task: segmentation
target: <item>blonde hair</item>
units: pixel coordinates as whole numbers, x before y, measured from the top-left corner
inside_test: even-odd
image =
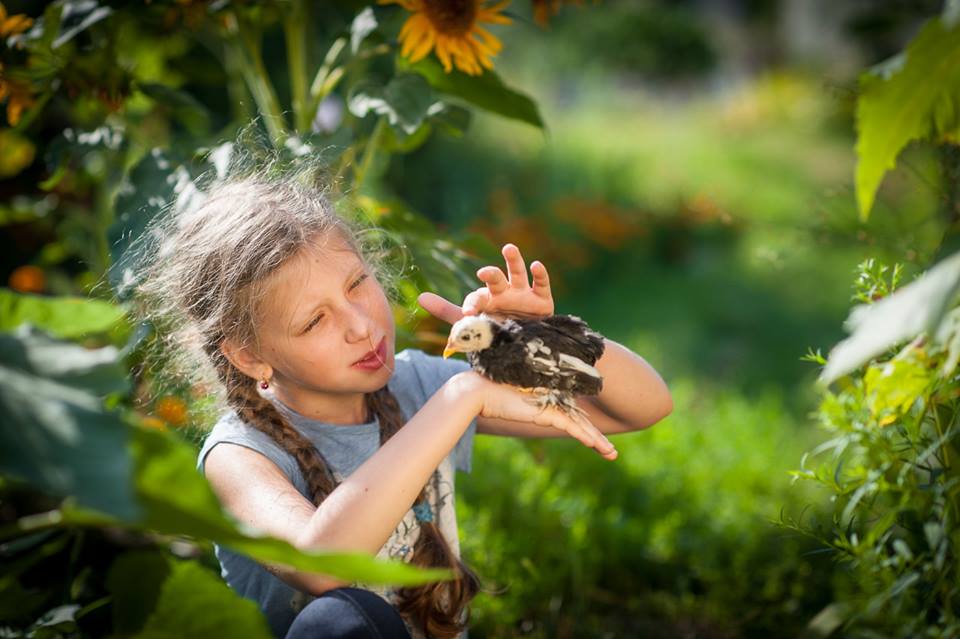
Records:
[[[339,485],[322,453],[286,420],[272,402],[257,391],[257,381],[240,372],[224,355],[219,346],[228,338],[241,345],[255,343],[257,306],[264,295],[267,278],[312,241],[336,231],[371,269],[388,294],[394,290],[384,259],[381,235],[336,213],[327,195],[328,189],[314,170],[279,171],[280,161],[258,162],[232,167],[228,177],[216,179],[196,206],[185,212],[165,214],[153,222],[135,251],[146,260],[134,289],[136,312],[156,326],[161,349],[178,357],[166,361],[183,375],[192,373],[194,382],[212,381],[219,400],[234,410],[243,420],[272,438],[295,459],[310,490],[313,503],[318,506]],[[399,612],[429,636],[453,637],[463,630],[469,617],[467,606],[480,588],[476,574],[456,556],[434,522],[419,522],[420,532],[410,563],[421,566],[451,568],[456,579],[397,589]],[[405,425],[403,415],[393,394],[386,386],[364,397],[369,416],[379,419],[381,445]],[[414,503],[427,502],[426,484]]]

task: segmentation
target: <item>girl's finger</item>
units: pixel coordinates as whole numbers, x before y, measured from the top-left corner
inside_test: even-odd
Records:
[[[515,244],[507,244],[502,247],[502,252],[507,264],[509,276],[509,282],[512,287],[524,289],[529,288],[529,283],[525,264],[519,249]]]
[[[489,306],[490,298],[490,291],[485,288],[481,288],[469,293],[464,299],[462,310],[463,315],[476,315],[482,312]]]
[[[417,299],[422,308],[423,308],[436,317],[448,323],[452,324],[461,318],[463,315],[461,308],[438,295],[430,292],[424,292],[419,295]]]
[[[533,291],[537,294],[544,297],[551,297],[549,276],[546,267],[539,261],[533,261],[530,267],[533,277]]]
[[[590,435],[595,443],[593,446],[598,452],[605,457],[613,453],[613,457],[607,457],[611,459],[616,457],[616,448],[603,433],[587,420],[583,425],[584,430]]]
[[[485,282],[491,294],[496,295],[503,293],[509,288],[509,282],[501,269],[495,266],[484,266],[476,272],[478,278]]]

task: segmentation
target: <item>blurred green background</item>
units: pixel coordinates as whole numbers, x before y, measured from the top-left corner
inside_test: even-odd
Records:
[[[807,484],[792,484],[789,472],[823,438],[810,416],[817,403],[817,366],[801,359],[811,350],[826,353],[843,335],[858,265],[868,259],[903,263],[908,277],[926,268],[938,254],[949,219],[943,212],[945,159],[936,147],[911,145],[885,180],[869,222],[859,221],[854,197],[856,80],[863,70],[901,51],[922,22],[941,10],[941,2],[885,3],[784,0],[564,3],[545,28],[537,27],[527,4],[510,8],[516,24],[495,30],[505,44],[495,61],[498,76],[534,99],[545,129],[478,109],[461,136],[435,133],[413,150],[375,155],[360,193],[378,202],[402,201],[466,251],[465,264],[497,263],[496,247],[509,240],[550,269],[559,312],[574,313],[645,358],[661,373],[674,395],[675,411],[649,430],[614,436],[621,457],[606,463],[571,441],[478,438],[472,474],[459,476],[458,508],[463,556],[484,580],[484,591],[473,603],[472,637],[797,637],[844,587],[845,573],[817,542],[775,524],[783,515],[812,517],[828,508],[826,496]],[[96,285],[110,261],[109,244],[94,201],[103,197],[108,212],[135,153],[112,165],[100,151],[78,156],[82,168],[68,171],[63,195],[53,199],[33,186],[51,178],[49,155],[0,181],[5,242],[0,269],[12,288],[26,264],[43,272],[39,295],[104,294]],[[205,48],[195,45],[187,11],[206,3],[157,3],[157,8],[182,10],[164,39],[146,40],[132,22],[118,28],[121,55],[135,59],[140,81],[168,82],[191,97],[159,107],[131,91],[124,144],[188,149],[192,140],[230,139],[236,115]],[[53,149],[65,122],[93,128],[109,118],[96,100],[78,101],[73,114],[49,109],[29,130],[35,146]],[[406,344],[435,351],[438,327],[408,302]],[[178,422],[146,395],[131,404],[146,419],[173,427]],[[351,115],[339,90],[321,109],[334,128]],[[268,32],[263,45],[268,68],[283,67],[283,44]],[[347,22],[361,3],[342,3],[329,11]],[[463,277],[439,290],[452,297],[469,291]],[[27,513],[6,497],[4,523]],[[190,124],[189,114],[197,101],[212,120]],[[292,89],[279,71],[274,78],[283,104]],[[203,434],[186,426],[176,430],[195,445]],[[428,272],[429,251],[417,261]]]

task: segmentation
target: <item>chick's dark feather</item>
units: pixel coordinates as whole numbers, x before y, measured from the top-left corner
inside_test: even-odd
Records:
[[[603,354],[605,345],[602,336],[594,331],[580,318],[568,315],[554,315],[540,319],[510,319],[494,325],[493,343],[488,348],[466,354],[469,362],[476,371],[496,382],[527,388],[551,389],[566,395],[598,395],[602,389],[602,379],[597,371],[590,369]],[[587,366],[582,366],[573,358]]]

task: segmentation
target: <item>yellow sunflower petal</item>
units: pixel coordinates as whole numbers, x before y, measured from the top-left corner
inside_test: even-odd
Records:
[[[2,22],[6,20],[8,15],[4,5],[0,2],[0,22]]]
[[[512,19],[498,12],[509,4],[509,0],[508,0],[497,5],[480,8],[477,13],[477,22],[484,22],[500,24],[512,24]]]
[[[413,14],[405,21],[400,30],[398,36],[398,40],[404,40],[405,38],[413,29],[418,27],[418,25],[422,28],[421,22],[423,17],[422,14]]]
[[[401,32],[400,39],[402,43],[401,53],[405,58],[413,48],[425,38],[429,36],[433,31],[430,27],[428,20],[419,13],[409,19],[405,26],[406,32]]]
[[[492,34],[481,27],[475,27],[472,39],[474,47],[491,55],[496,55],[502,48],[501,41]]]
[[[438,35],[435,50],[437,56],[443,65],[446,72],[448,73],[452,70],[451,59],[448,47],[449,38]]]
[[[410,62],[416,62],[426,56],[434,46],[435,42],[435,32],[431,30],[427,32],[425,36],[417,47],[413,49],[408,57]]]
[[[419,31],[412,35],[408,35],[402,42],[401,53],[402,56],[407,57],[411,51],[419,45],[419,43],[427,37],[429,32],[421,32]]]

